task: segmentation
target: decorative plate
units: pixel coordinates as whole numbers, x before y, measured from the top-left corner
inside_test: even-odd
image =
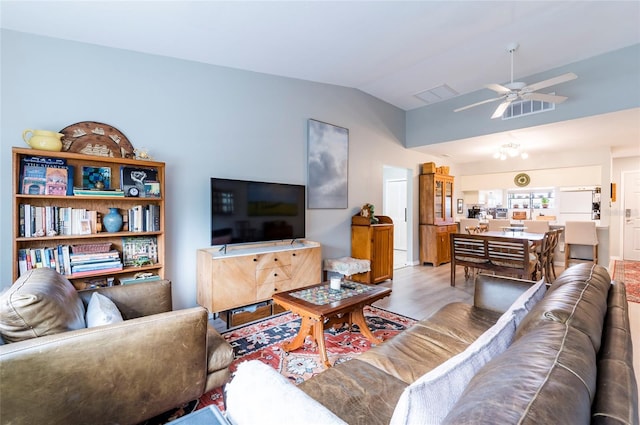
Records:
[[[523,187],[527,186],[530,182],[530,177],[528,174],[524,173],[520,173],[516,175],[514,179],[514,183],[519,187]]]
[[[107,124],[89,121],[85,121],[70,125],[59,131],[65,136],[62,139],[62,151],[65,151],[105,157],[128,158],[134,158],[134,148],[124,134],[117,129]]]

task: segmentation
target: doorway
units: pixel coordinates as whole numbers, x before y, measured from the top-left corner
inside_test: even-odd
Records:
[[[388,166],[384,166],[383,173],[383,215],[389,216],[392,220],[394,224],[394,269],[401,268],[411,264],[411,242],[412,234],[410,230],[411,212],[411,169]]]
[[[623,190],[622,209],[623,231],[623,259],[626,260],[640,261],[640,171],[631,171],[629,172],[623,172]]]

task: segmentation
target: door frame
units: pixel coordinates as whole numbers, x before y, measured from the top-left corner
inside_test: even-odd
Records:
[[[620,226],[619,251],[621,260],[625,260],[625,238],[629,236],[625,234],[626,227],[625,222],[625,217],[626,195],[627,187],[631,181],[631,176],[635,174],[640,174],[640,171],[636,170],[626,170],[621,172],[621,186],[619,189],[619,200],[620,204],[619,208]]]
[[[387,178],[385,171],[385,169],[393,169],[399,172],[406,180],[406,236],[407,234],[406,241],[407,265],[413,265],[417,264],[414,258],[413,249],[413,242],[414,238],[413,225],[414,218],[413,207],[414,203],[413,192],[413,170],[409,168],[393,166],[391,165],[383,165],[383,179],[382,183],[383,201],[383,209],[386,204],[387,194],[387,180],[398,180],[398,177],[393,177]]]

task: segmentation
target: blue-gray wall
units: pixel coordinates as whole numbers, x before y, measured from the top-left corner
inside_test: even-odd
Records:
[[[456,113],[454,109],[494,97],[496,93],[488,89],[484,89],[462,96],[413,110],[407,112],[407,147],[415,147],[457,140],[569,120],[640,107],[640,44],[631,46],[541,73],[521,78],[526,82],[532,83],[561,75],[568,72],[574,72],[579,78],[550,88],[546,92],[556,91],[569,99],[564,103],[556,105],[556,110],[551,113],[535,114],[510,120],[490,119],[499,102],[490,103]]]
[[[311,118],[348,128],[350,137],[349,158],[349,208],[340,210],[307,210],[307,238],[322,243],[324,258],[350,255],[350,217],[368,202],[382,208],[383,165],[414,169],[414,180],[418,173],[418,164],[437,159],[405,149],[405,112],[354,89],[254,73],[174,59],[1,30],[0,203],[0,290],[11,284],[11,250],[12,228],[10,147],[26,146],[20,136],[26,128],[56,130],[81,121],[97,121],[107,123],[121,130],[137,148],[147,147],[154,159],[166,162],[167,276],[174,282],[174,303],[177,308],[195,305],[195,251],[210,244],[210,200],[209,177],[214,176],[306,184],[306,122]],[[413,234],[413,252],[417,253],[417,236]],[[415,183],[414,208],[417,215],[417,187]]]

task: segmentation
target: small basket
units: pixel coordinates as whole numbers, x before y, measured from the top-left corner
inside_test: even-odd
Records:
[[[103,242],[99,243],[94,243],[86,244],[72,245],[71,248],[73,254],[78,254],[101,253],[105,253],[110,251],[112,243],[110,242]]]
[[[439,166],[441,167],[437,167],[436,172],[438,174],[445,175],[449,175],[450,169],[450,167],[448,166]]]

